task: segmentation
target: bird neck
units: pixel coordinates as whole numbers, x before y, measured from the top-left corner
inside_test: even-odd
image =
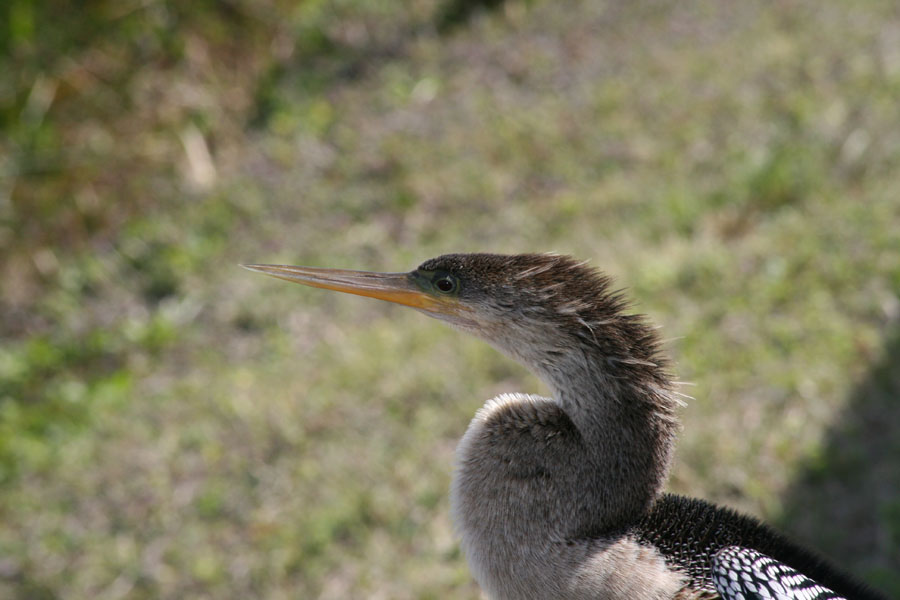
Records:
[[[598,482],[597,493],[604,497],[598,499],[609,515],[607,523],[622,524],[641,517],[661,493],[671,463],[678,424],[675,409],[677,403],[671,389],[671,383],[663,368],[651,362],[626,355],[613,355],[588,346],[576,345],[561,357],[557,354],[554,360],[529,361],[533,371],[552,389],[554,400],[570,418],[582,437],[585,453],[592,465]]]

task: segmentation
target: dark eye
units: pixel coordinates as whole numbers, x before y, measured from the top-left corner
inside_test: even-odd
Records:
[[[449,293],[455,290],[456,286],[456,282],[450,275],[445,275],[435,280],[434,284],[436,288],[440,291],[444,293]]]

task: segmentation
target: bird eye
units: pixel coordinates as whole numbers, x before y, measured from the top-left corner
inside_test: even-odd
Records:
[[[445,293],[449,293],[455,290],[456,286],[456,281],[450,275],[445,275],[435,280],[434,284],[437,289],[441,292]]]

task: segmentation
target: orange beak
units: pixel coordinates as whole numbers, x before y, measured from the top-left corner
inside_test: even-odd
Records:
[[[437,298],[420,290],[408,273],[385,273],[279,265],[249,264],[242,267],[277,278],[309,286],[375,298],[408,306],[433,313],[452,313],[452,302],[442,298]]]

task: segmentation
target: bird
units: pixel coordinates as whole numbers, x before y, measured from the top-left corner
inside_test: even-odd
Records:
[[[576,600],[801,599],[887,600],[879,593],[757,519],[700,499],[671,494],[664,490],[673,458],[681,402],[658,332],[643,315],[632,313],[623,291],[614,289],[610,276],[569,256],[547,253],[506,255],[478,253],[444,255],[427,260],[410,272],[386,273],[268,264],[247,264],[246,269],[304,285],[379,299],[410,307],[484,340],[534,373],[552,392],[549,397],[508,392],[489,400],[477,411],[459,443],[450,494],[452,517],[471,573],[491,600],[566,599]]]

